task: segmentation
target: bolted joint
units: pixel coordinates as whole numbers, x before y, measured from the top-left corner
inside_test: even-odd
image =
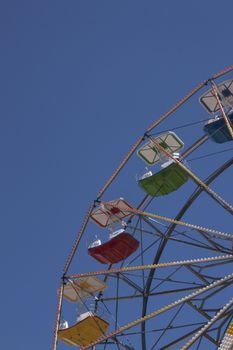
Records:
[[[97,197],[94,201],[94,207],[95,207],[101,203],[100,197]]]
[[[142,140],[144,140],[150,137],[150,136],[147,131],[146,131],[143,136]]]

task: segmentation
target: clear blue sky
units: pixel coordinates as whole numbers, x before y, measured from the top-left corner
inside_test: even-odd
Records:
[[[1,295],[1,347],[5,349],[49,349],[51,345],[56,305],[56,291],[64,263],[85,211],[99,189],[137,137],[159,116],[196,84],[233,63],[232,26],[233,1],[226,0],[222,3],[216,0],[196,1],[144,1],[132,0],[120,1],[86,0],[52,1],[7,0],[0,3],[0,37],[1,41],[0,72],[0,157],[1,161],[0,182],[1,243],[0,247]]]

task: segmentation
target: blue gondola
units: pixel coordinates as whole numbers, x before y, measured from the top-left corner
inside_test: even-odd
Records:
[[[224,119],[223,117],[216,117],[218,118],[211,119],[205,124],[203,129],[204,131],[214,142],[218,143],[222,143],[233,140],[229,132]],[[228,116],[230,122],[233,127],[233,110]]]

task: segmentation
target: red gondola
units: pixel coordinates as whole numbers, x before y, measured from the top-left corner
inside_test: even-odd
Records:
[[[95,244],[91,245],[88,250],[88,254],[94,258],[101,263],[106,264],[111,264],[120,262],[128,257],[137,250],[139,246],[139,242],[133,237],[129,234],[123,231],[115,236],[105,243],[95,246]]]

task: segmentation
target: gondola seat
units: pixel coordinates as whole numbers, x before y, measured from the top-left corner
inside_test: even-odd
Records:
[[[205,124],[203,129],[206,134],[210,137],[210,139],[217,143],[222,143],[226,142],[231,141],[233,140],[226,125],[225,121],[223,117],[212,119],[211,119]],[[229,120],[232,126],[233,124],[233,111],[232,113],[228,115]]]
[[[148,177],[139,180],[139,185],[145,192],[151,196],[156,197],[169,194],[170,193],[177,190],[181,186],[186,183],[189,177],[185,170],[180,167],[177,163],[172,163],[165,168],[154,174]]]
[[[101,263],[106,264],[112,264],[117,263],[125,259],[135,252],[139,248],[139,243],[136,239],[126,232],[122,232],[108,241],[104,243],[97,246],[89,247],[88,254],[94,258]]]
[[[79,321],[74,325],[65,329],[59,329],[58,334],[58,338],[62,341],[69,345],[80,346],[86,346],[91,343],[95,341],[108,330],[109,325],[106,321],[99,317],[90,313],[87,314],[89,315],[80,321]]]

